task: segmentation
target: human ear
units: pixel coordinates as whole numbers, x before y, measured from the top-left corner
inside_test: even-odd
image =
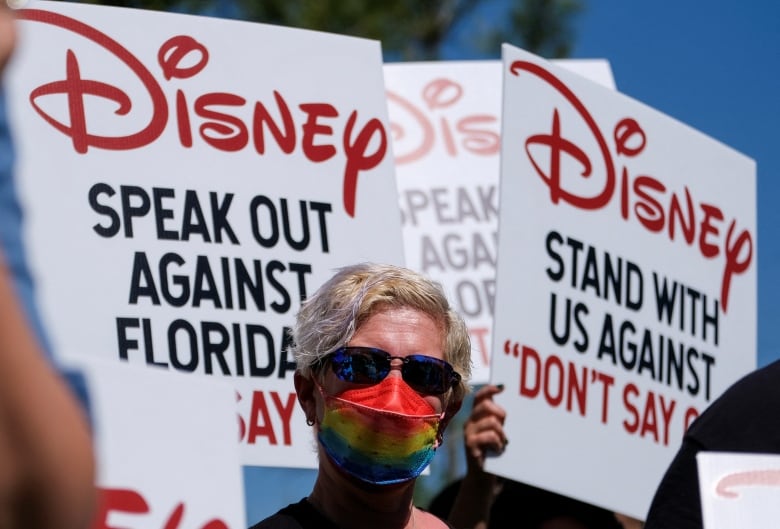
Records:
[[[309,377],[303,375],[297,370],[294,375],[294,384],[299,404],[304,412],[306,418],[307,424],[313,425],[317,418],[317,405],[315,395],[316,389],[316,385],[313,379],[313,374]]]
[[[463,398],[457,398],[453,395],[450,395],[445,410],[442,420],[440,422],[437,437],[438,446],[442,445],[444,432],[452,418],[457,414],[461,407],[463,402]]]

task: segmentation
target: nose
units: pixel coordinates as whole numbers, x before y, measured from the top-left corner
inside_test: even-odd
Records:
[[[392,357],[390,361],[390,372],[388,373],[388,377],[395,377],[402,378],[402,372],[403,360],[399,357]]]
[[[402,380],[399,369],[392,369],[391,372],[382,384],[381,395],[382,408],[387,411],[406,413],[415,412],[420,412],[419,406],[422,404],[424,413],[430,413],[429,409],[430,405],[423,401],[417,393]]]

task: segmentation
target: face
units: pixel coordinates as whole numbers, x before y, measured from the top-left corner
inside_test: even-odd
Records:
[[[419,310],[408,308],[392,308],[373,315],[361,325],[347,345],[380,348],[393,356],[404,357],[414,354],[419,354],[445,360],[442,330],[432,318]],[[327,394],[336,395],[348,389],[355,388],[354,384],[342,381],[328,368],[325,373],[325,381],[324,388]],[[422,395],[438,414],[443,410],[442,396]],[[402,361],[393,359],[388,377],[402,377],[400,368]]]
[[[451,381],[436,361],[444,361],[444,343],[443,330],[434,319],[417,310],[408,308],[391,308],[375,314],[362,323],[346,346],[355,348],[380,349],[392,357],[389,361],[380,353],[354,350],[350,353],[339,352],[309,379],[296,372],[296,388],[299,400],[310,422],[315,421],[320,453],[320,469],[325,475],[346,476],[361,483],[385,486],[411,483],[430,461],[441,439],[450,410],[445,399],[452,393],[431,394],[431,390],[440,391]],[[403,380],[402,365],[410,381]],[[430,359],[408,357],[422,354]]]
[[[410,308],[391,308],[371,316],[361,325],[347,345],[379,348],[397,357],[404,357],[414,354],[419,354],[445,360],[443,334],[442,330],[435,320],[421,311]],[[323,415],[323,399],[310,380],[296,374],[295,381],[299,399],[307,417],[321,419]],[[322,383],[324,392],[329,395],[337,395],[348,389],[354,389],[357,385],[340,380],[328,366],[323,372],[324,376]],[[448,404],[445,400],[447,395],[428,395],[420,394],[432,407],[438,415],[446,409]],[[393,359],[388,377],[397,377],[401,380],[400,360]],[[457,407],[450,407],[456,412]]]

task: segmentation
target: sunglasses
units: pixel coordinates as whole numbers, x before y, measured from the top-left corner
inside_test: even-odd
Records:
[[[358,384],[376,384],[386,378],[391,369],[391,360],[396,359],[402,360],[401,372],[403,380],[418,393],[433,395],[443,394],[459,382],[461,377],[450,364],[445,361],[425,355],[393,356],[381,349],[369,347],[346,346],[340,348],[323,358],[323,362],[329,361],[335,375],[342,381]]]

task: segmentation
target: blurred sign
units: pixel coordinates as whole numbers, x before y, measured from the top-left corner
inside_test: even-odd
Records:
[[[130,527],[141,529],[243,529],[246,525],[244,518],[244,499],[235,414],[235,395],[231,385],[225,382],[84,358],[81,363],[89,387],[94,431],[98,486],[100,497],[93,528]]]

